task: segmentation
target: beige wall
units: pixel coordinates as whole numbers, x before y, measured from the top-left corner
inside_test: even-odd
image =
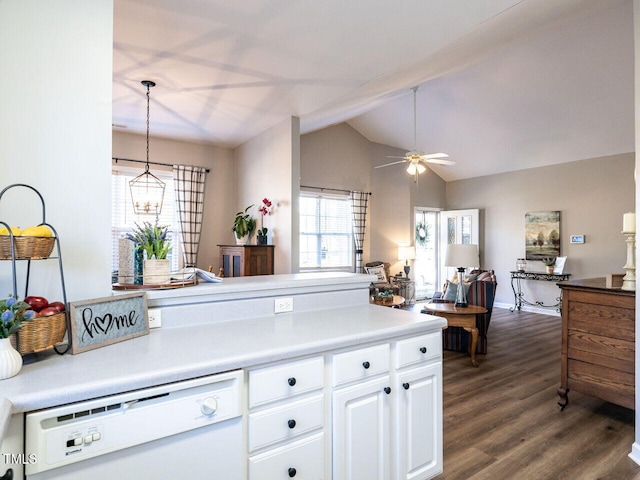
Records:
[[[495,269],[499,285],[495,301],[500,304],[513,305],[513,295],[510,284],[510,271],[514,269],[516,258],[525,256],[524,241],[524,216],[527,212],[551,210],[561,210],[561,255],[568,257],[565,272],[571,273],[573,279],[603,276],[609,273],[624,273],[623,267],[626,261],[625,237],[621,234],[623,213],[635,210],[635,185],[634,180],[635,154],[629,153],[533,169],[446,183],[447,209],[478,208],[482,211],[484,232],[482,261],[484,268]],[[558,288],[550,282],[524,281],[526,298],[552,304],[559,293]],[[586,244],[570,244],[572,234],[585,234]],[[529,262],[529,267],[540,271],[544,268],[540,262]]]
[[[216,273],[219,267],[218,250],[217,244],[229,243],[233,218],[230,212],[235,212],[234,195],[234,186],[233,151],[215,146],[150,137],[150,161],[171,164],[175,163],[205,167],[211,169],[206,178],[204,216],[197,266],[206,270],[211,265]],[[146,159],[146,136],[113,131],[113,157],[141,160]],[[129,164],[141,169],[144,165],[136,164]],[[163,167],[152,166],[152,172],[154,168],[162,169]]]
[[[445,202],[445,182],[431,171],[421,176],[416,184],[401,164],[377,169],[373,167],[395,161],[387,156],[403,156],[404,150],[370,142],[347,123],[343,123],[301,136],[301,184],[310,186],[372,192],[369,203],[363,259],[365,263],[374,260],[389,261],[393,273],[402,270],[402,262],[397,262],[397,243],[413,239],[413,207],[443,207]]]
[[[351,126],[345,123],[341,123],[324,129],[301,136],[301,165],[300,184],[306,186],[337,189],[339,190],[372,192],[371,175],[371,143]],[[369,199],[366,223],[365,240],[363,251],[363,258],[365,262],[370,258],[371,234],[371,205],[374,200],[373,195]],[[313,189],[309,191],[319,191]]]
[[[110,190],[113,1],[108,0],[0,1],[0,62],[2,69],[0,76],[0,143],[1,187],[16,183],[26,183],[40,191],[46,202],[46,220],[59,232],[68,301],[105,296],[111,294],[110,234],[111,188]],[[39,199],[33,193],[23,197],[10,195],[14,188],[1,200],[0,219],[24,227],[42,222]],[[57,261],[50,260],[32,265],[29,293],[61,300],[60,278]],[[11,292],[10,265],[4,261],[0,274],[0,296]],[[24,282],[18,286],[19,297],[24,295]]]
[[[256,205],[251,211],[254,217],[258,218],[257,209],[262,199],[268,197],[274,204],[273,214],[263,219],[268,230],[269,243],[275,245],[275,274],[298,272],[299,254],[298,242],[299,230],[298,208],[300,164],[299,118],[291,117],[235,149],[234,165],[237,190],[235,196],[235,206],[234,213],[252,204]],[[229,230],[228,243],[234,243],[233,234]],[[255,232],[250,241],[255,244]],[[234,221],[230,214],[229,225]]]

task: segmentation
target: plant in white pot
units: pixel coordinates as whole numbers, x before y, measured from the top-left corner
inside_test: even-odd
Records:
[[[23,325],[24,322],[32,320],[35,316],[35,312],[31,310],[29,305],[12,296],[0,301],[0,380],[12,377],[19,373],[23,364],[21,355],[14,347],[11,343],[11,335],[15,334]]]
[[[236,214],[232,230],[233,231],[238,245],[245,245],[247,242],[250,234],[254,231],[256,224],[255,220],[248,212],[253,206],[252,204]]]
[[[542,261],[543,263],[546,267],[546,272],[551,275],[554,271],[554,266],[556,261],[556,257],[549,257],[547,258],[543,258]]]
[[[167,239],[169,226],[159,226],[156,221],[155,225],[145,221],[142,226],[136,224],[136,228],[133,233],[126,236],[135,243],[137,249],[141,249],[144,253],[145,257],[143,269],[143,284],[150,285],[158,285],[170,283],[170,262],[167,256],[171,249],[170,241]]]

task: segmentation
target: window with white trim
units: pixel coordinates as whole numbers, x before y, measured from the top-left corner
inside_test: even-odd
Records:
[[[346,195],[318,194],[307,192],[301,192],[300,199],[300,271],[317,270],[354,271],[354,245],[352,229],[351,197]]]
[[[137,224],[141,225],[145,222],[156,223],[156,215],[137,215],[133,213],[133,208],[129,186],[129,182],[141,173],[140,168],[135,168],[119,165],[112,165],[112,227],[111,231],[112,255],[112,282],[117,282],[117,272],[119,268],[119,240],[132,232]],[[171,242],[171,250],[167,257],[171,262],[171,271],[179,270],[182,256],[179,241],[179,221],[174,201],[173,174],[172,170],[159,170],[152,173],[166,183],[162,211],[158,219],[159,226],[170,225],[168,236]]]

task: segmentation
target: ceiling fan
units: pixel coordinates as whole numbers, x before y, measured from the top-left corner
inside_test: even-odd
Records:
[[[409,163],[407,170],[408,174],[416,176],[414,181],[417,181],[418,175],[423,173],[427,170],[423,163],[429,163],[443,165],[454,165],[455,162],[445,159],[449,156],[444,153],[425,154],[425,153],[417,150],[417,138],[416,105],[416,94],[419,86],[412,87],[414,99],[414,150],[406,153],[404,157],[388,156],[388,158],[397,158],[401,160],[374,167],[375,168],[381,168],[401,163]]]

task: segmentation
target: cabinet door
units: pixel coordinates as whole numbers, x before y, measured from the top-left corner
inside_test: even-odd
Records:
[[[390,453],[390,437],[391,431],[390,398],[391,390],[389,375],[381,378],[338,390],[333,393],[333,465],[334,471],[333,480],[386,480],[391,478]]]
[[[400,373],[397,378],[396,393],[397,406],[396,437],[397,480],[421,480],[428,479],[442,472],[443,467],[442,438],[442,363],[438,363]]]

